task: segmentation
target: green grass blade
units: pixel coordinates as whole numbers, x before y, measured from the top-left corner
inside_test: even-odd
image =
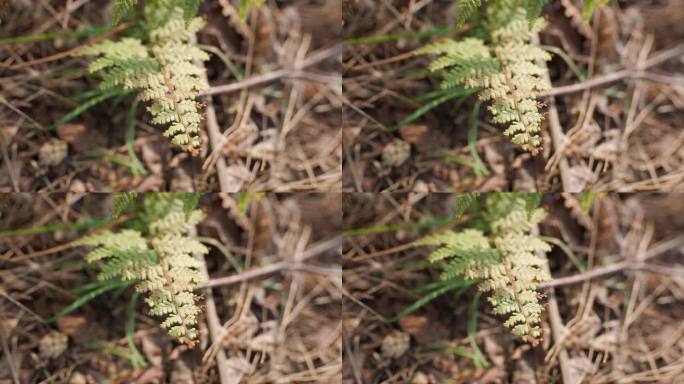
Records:
[[[49,322],[53,322],[62,317],[76,310],[88,302],[100,295],[108,291],[131,285],[135,283],[135,281],[112,280],[105,283],[99,288],[93,290],[82,296],[66,307],[61,310],[47,321]]]
[[[127,127],[125,135],[126,146],[131,160],[131,171],[134,176],[143,176],[147,174],[146,169],[136,155],[134,146],[136,122],[135,116],[136,116],[140,100],[136,99],[130,109],[127,118]]]
[[[136,346],[134,338],[136,314],[136,307],[139,296],[139,292],[135,292],[132,296],[128,308],[128,316],[125,328],[127,342],[131,351],[131,356],[130,361],[134,368],[143,368],[147,366],[147,364],[144,358],[140,353]]]
[[[469,318],[467,328],[468,336],[473,352],[473,362],[476,368],[485,368],[489,366],[489,363],[485,356],[480,349],[477,343],[476,337],[478,320],[478,309],[482,293],[479,290],[474,297],[469,308]]]
[[[489,176],[490,173],[483,161],[481,159],[477,151],[476,144],[477,146],[478,121],[478,117],[482,104],[481,100],[478,100],[473,108],[471,112],[470,119],[470,127],[468,135],[468,146],[470,147],[471,153],[473,157],[473,164],[472,168],[476,176]]]
[[[414,223],[413,222],[407,223],[399,223],[382,226],[354,228],[343,230],[343,236],[353,236],[392,232],[404,229],[422,229],[445,226],[449,224],[453,221],[453,218],[445,217],[443,218],[437,218]]]
[[[34,227],[13,229],[0,231],[0,238],[5,237],[30,235],[53,232],[60,230],[64,230],[73,229],[77,230],[82,229],[86,229],[99,227],[105,225],[110,222],[110,218],[98,218],[76,223],[66,223]]]
[[[133,91],[129,90],[125,90],[117,88],[114,88],[109,90],[102,92],[97,96],[93,97],[82,104],[61,118],[51,126],[51,129],[55,129],[60,126],[74,119],[80,115],[87,110],[108,99],[118,96],[124,95]]]
[[[453,28],[434,28],[424,31],[413,32],[413,31],[390,34],[369,36],[343,40],[343,44],[348,45],[360,45],[373,44],[394,41],[406,38],[417,38],[443,36],[448,35],[456,30]]]
[[[442,283],[444,285],[428,293],[406,308],[390,320],[390,322],[395,322],[403,317],[412,313],[442,295],[452,290],[469,286],[473,284],[473,282],[469,280],[451,280]]]
[[[392,128],[392,131],[397,130],[406,125],[414,121],[440,105],[448,101],[458,97],[469,96],[476,92],[476,90],[468,89],[452,89],[447,92],[441,96],[433,100],[421,107],[398,123],[396,126]]]
[[[19,36],[4,38],[0,39],[0,45],[5,45],[36,42],[68,38],[74,38],[96,36],[110,32],[113,29],[110,27],[92,27],[74,31],[58,32]]]

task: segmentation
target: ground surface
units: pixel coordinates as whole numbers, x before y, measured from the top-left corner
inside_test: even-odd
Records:
[[[149,114],[141,107],[135,117],[135,132],[132,140],[126,140],[127,118],[135,97],[111,98],[93,106],[65,124],[54,124],[84,103],[83,95],[97,89],[98,80],[85,72],[88,58],[70,56],[71,52],[102,36],[103,31],[92,29],[111,25],[110,1],[21,0],[2,3],[0,34],[0,191],[111,191],[126,190],[149,191],[213,191],[232,192],[241,190],[314,191],[339,191],[341,187],[341,163],[339,51],[334,48],[339,42],[341,9],[338,1],[270,1],[244,23],[239,20],[234,6],[237,1],[221,0],[203,1],[199,14],[208,24],[198,35],[198,41],[212,56],[206,64],[210,86],[231,85],[231,89],[201,100],[214,106],[216,123],[208,116],[203,132],[203,144],[200,155],[193,158],[170,146],[160,127],[151,125]],[[217,179],[217,166],[222,170],[223,186]],[[26,37],[38,38],[42,41],[15,41]],[[125,35],[124,31],[106,36],[115,38]],[[212,130],[217,133],[212,142],[207,134]],[[86,35],[72,36],[75,31],[88,31]],[[139,162],[133,158],[128,143]]]
[[[229,276],[231,281],[222,283],[212,290],[216,312],[212,314],[207,290],[201,290],[205,312],[200,321],[201,343],[193,350],[172,341],[140,300],[137,305],[133,339],[147,366],[135,369],[125,330],[133,288],[102,294],[54,322],[43,322],[80,297],[74,289],[94,283],[97,270],[82,261],[87,249],[62,247],[94,229],[70,229],[69,223],[91,223],[92,219],[107,217],[110,198],[104,195],[25,195],[2,196],[0,241],[0,383],[218,383],[217,362],[232,380],[224,383],[248,383],[298,382],[335,383],[341,375],[341,308],[340,241],[339,199],[320,195],[282,196],[267,195],[254,200],[244,214],[240,213],[237,196],[212,194],[202,197],[200,208],[209,215],[198,228],[198,235],[211,247],[205,261],[211,279]],[[216,345],[206,325],[213,321],[225,330],[223,341]],[[7,233],[8,229],[30,228],[34,234]],[[226,355],[222,358],[214,358],[218,350]]]
[[[454,1],[381,1],[360,0],[350,1],[345,10],[344,37],[347,45],[343,61],[344,94],[354,106],[344,108],[344,190],[349,191],[541,191],[669,191],[682,189],[684,162],[684,85],[682,57],[684,53],[684,3],[678,0],[614,1],[597,13],[591,25],[584,23],[579,12],[580,1],[554,0],[543,11],[550,25],[539,37],[543,45],[551,47],[553,59],[548,65],[553,87],[562,92],[553,98],[545,97],[547,118],[544,124],[544,151],[535,157],[515,149],[501,133],[502,128],[492,123],[483,107],[478,117],[477,152],[490,174],[476,173],[468,136],[475,97],[471,97],[459,106],[456,100],[443,103],[421,117],[399,128],[402,121],[427,103],[421,97],[439,89],[439,79],[425,71],[431,58],[414,54],[416,50],[445,36],[457,38],[465,32],[453,29],[456,12]],[[590,88],[584,86],[644,64],[644,75],[638,79],[624,72],[621,80]],[[559,124],[551,124],[553,111],[550,107],[554,98]],[[556,53],[560,50],[577,68],[576,72]],[[664,54],[670,59],[655,65],[650,60]],[[563,86],[581,84],[579,92],[568,92]]]
[[[343,300],[344,352],[344,383],[627,383],[642,382],[675,383],[684,381],[684,236],[684,196],[606,196],[595,201],[590,211],[584,214],[577,196],[545,195],[542,205],[550,214],[540,227],[541,234],[554,237],[566,244],[572,258],[556,245],[548,255],[554,282],[563,282],[562,277],[581,275],[579,268],[591,270],[644,260],[648,269],[630,270],[623,267],[616,273],[555,288],[555,300],[550,289],[545,289],[546,313],[543,326],[544,338],[539,346],[533,347],[514,339],[483,298],[473,311],[471,306],[477,290],[471,287],[458,296],[455,291],[438,296],[430,303],[394,322],[388,321],[426,295],[419,288],[439,281],[439,272],[427,262],[429,247],[413,247],[410,243],[424,235],[448,228],[458,229],[459,225],[452,220],[454,200],[452,195],[399,194],[389,195],[356,194],[344,200],[346,238],[343,248],[344,287],[350,294]],[[477,358],[469,338],[468,325],[474,313],[478,316],[471,333],[486,361]],[[560,332],[561,338],[551,337],[552,332]]]

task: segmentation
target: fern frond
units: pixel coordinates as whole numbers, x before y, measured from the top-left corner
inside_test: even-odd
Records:
[[[134,205],[137,199],[138,194],[135,192],[118,192],[112,194],[112,216],[115,218],[119,217],[125,210]]]
[[[543,8],[546,4],[548,0],[525,0],[527,13],[529,21],[533,21],[537,19],[541,14]]]
[[[536,100],[540,92],[548,90],[550,86],[543,75],[547,69],[537,63],[550,60],[550,55],[542,49],[529,43],[532,36],[545,27],[545,20],[537,18],[530,22],[526,8],[501,5],[512,3],[508,0],[490,4],[485,24],[490,34],[491,41],[489,45],[479,38],[466,38],[462,41],[447,40],[429,46],[422,50],[422,54],[430,54],[439,56],[429,67],[431,71],[444,71],[441,87],[449,88],[461,85],[474,89],[480,89],[479,99],[493,102],[489,107],[494,122],[507,125],[504,134],[523,149],[534,154],[539,153],[542,143],[540,134],[543,116],[539,111],[539,106]]]
[[[455,214],[457,218],[463,215],[468,208],[476,202],[479,196],[479,192],[469,192],[467,193],[460,193],[456,195],[455,200],[456,198],[455,205]]]
[[[115,25],[119,24],[122,19],[129,13],[134,10],[137,4],[137,0],[114,0],[112,7],[112,24]]]
[[[180,0],[180,7],[183,11],[184,15],[184,19],[189,22],[194,18],[198,11],[202,0]]]
[[[490,194],[485,203],[485,219],[490,222],[491,234],[486,235],[479,229],[466,229],[460,232],[446,231],[426,237],[415,243],[419,245],[435,245],[439,246],[429,257],[430,261],[439,265],[442,269],[442,279],[446,280],[463,277],[480,281],[478,286],[481,291],[491,292],[489,299],[494,308],[494,313],[508,317],[504,325],[511,329],[513,334],[535,345],[541,335],[540,323],[543,306],[539,303],[538,284],[550,278],[544,269],[546,261],[540,254],[550,251],[550,245],[537,236],[531,234],[531,229],[545,217],[545,211],[536,207],[528,207],[528,199],[522,194]]]
[[[203,76],[205,68],[197,63],[210,59],[207,54],[189,41],[205,24],[200,18],[191,18],[187,23],[183,17],[188,8],[172,5],[177,2],[166,0],[146,6],[144,27],[150,40],[145,44],[137,38],[125,38],[118,42],[107,41],[81,50],[77,55],[86,55],[99,56],[89,66],[89,72],[102,72],[103,81],[99,86],[104,89],[120,87],[139,91],[139,98],[150,103],[148,110],[151,114],[153,123],[168,126],[163,135],[171,139],[172,143],[195,155],[200,145],[200,124],[202,120],[200,105],[196,100],[200,93],[208,88]],[[188,7],[193,6],[192,2],[185,2]]]
[[[203,244],[187,235],[189,230],[201,221],[204,216],[200,210],[185,211],[186,202],[176,194],[150,194],[145,197],[143,204],[143,213],[139,216],[148,228],[146,235],[137,230],[127,229],[116,232],[106,231],[81,239],[76,245],[97,247],[86,256],[87,262],[101,262],[101,267],[98,279],[118,278],[137,281],[136,291],[149,294],[146,300],[153,315],[166,317],[161,326],[169,330],[169,334],[186,343],[193,344],[198,335],[195,326],[200,310],[196,303],[200,299],[193,292],[198,283],[207,279],[200,271],[201,263],[195,256],[205,254],[209,251]]]
[[[458,0],[457,7],[457,26],[462,26],[472,15],[472,14],[476,12],[482,4],[482,0]]]

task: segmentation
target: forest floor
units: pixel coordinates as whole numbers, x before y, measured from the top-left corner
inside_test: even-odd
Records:
[[[467,217],[454,221],[454,196],[450,194],[356,194],[348,196],[343,203],[345,236],[343,251],[343,276],[346,293],[343,301],[344,383],[644,383],[684,383],[684,195],[610,195],[595,198],[589,211],[583,210],[580,195],[544,194],[542,205],[549,215],[540,225],[540,232],[554,246],[548,257],[553,280],[543,289],[546,312],[543,321],[543,340],[536,348],[513,337],[483,296],[479,302],[476,288],[438,292],[439,270],[427,261],[431,247],[416,247],[410,243],[428,234],[449,228],[458,229]],[[587,271],[613,271],[590,279]]]
[[[544,151],[536,156],[517,150],[484,110],[474,112],[475,96],[445,100],[445,93],[439,93],[439,77],[426,71],[432,57],[416,55],[418,49],[446,37],[460,38],[469,28],[453,28],[456,12],[456,1],[380,1],[360,0],[345,8],[343,74],[344,94],[352,106],[344,109],[344,191],[388,191],[539,191],[543,192],[618,191],[624,192],[682,190],[684,183],[684,85],[684,57],[684,2],[677,0],[639,0],[611,1],[597,12],[589,25],[582,20],[580,0],[551,0],[542,14],[550,23],[538,38],[554,57],[548,64],[553,90],[540,100],[546,104],[543,131]],[[469,141],[473,112],[476,119],[476,140]],[[421,117],[407,120],[422,108],[428,109]]]
[[[0,147],[0,192],[63,191],[79,192],[102,191],[208,191],[235,192],[240,190],[279,191],[339,191],[341,187],[341,83],[339,67],[340,2],[315,0],[278,2],[269,1],[244,22],[240,21],[234,1],[222,0],[203,1],[199,13],[208,23],[198,35],[198,42],[212,57],[206,64],[212,97],[203,97],[201,101],[209,105],[200,154],[195,158],[172,147],[142,106],[132,112],[134,95],[109,96],[97,90],[98,78],[87,73],[88,58],[70,55],[93,41],[124,36],[127,31],[111,30],[111,1],[20,0],[0,3]],[[217,166],[221,170],[222,180],[217,179]]]
[[[74,311],[54,319],[54,315],[86,295],[84,289],[96,282],[97,270],[83,260],[88,249],[69,247],[69,243],[104,226],[112,226],[108,196],[97,194],[41,195],[3,195],[0,210],[0,384],[67,383],[74,384],[97,383],[219,383],[217,364],[234,383],[339,382],[342,364],[340,237],[340,198],[322,195],[258,195],[246,206],[238,195],[208,194],[201,198],[199,208],[208,216],[197,228],[198,236],[211,249],[205,260],[213,290],[201,289],[205,311],[199,323],[200,343],[193,349],[173,341],[141,300],[131,311],[132,288],[104,293],[90,299]],[[219,345],[210,333],[220,332],[223,325],[223,336]],[[139,355],[130,347],[129,337],[137,348]],[[213,321],[217,328],[209,332]]]

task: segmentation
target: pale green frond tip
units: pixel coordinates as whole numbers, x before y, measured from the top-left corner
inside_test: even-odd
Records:
[[[124,17],[132,11],[134,10],[137,4],[137,0],[114,0],[112,6],[112,24],[115,25],[119,24]]]
[[[135,192],[118,192],[112,194],[112,217],[116,218],[120,216],[124,211],[135,204],[138,194]]]
[[[458,193],[455,198],[455,215],[457,218],[463,215],[467,209],[475,203],[479,196],[479,192],[469,192],[465,193]]]
[[[539,17],[544,6],[549,0],[525,0],[516,2],[509,0],[499,0],[498,2],[494,0],[492,6],[497,7],[501,7],[524,6],[530,22],[531,21]],[[483,3],[487,3],[487,0],[457,0],[457,26],[460,27],[473,16],[482,5]],[[608,0],[597,0],[600,1],[610,1]]]
[[[164,318],[161,327],[169,330],[169,334],[181,342],[193,345],[197,337],[196,325],[201,311],[196,302],[200,299],[194,292],[198,283],[207,280],[200,270],[201,265],[196,256],[208,253],[208,249],[200,242],[188,236],[188,231],[202,220],[204,216],[201,211],[194,209],[197,201],[194,194],[149,194],[145,196],[140,217],[148,228],[144,236],[139,230],[125,229],[118,232],[103,231],[79,240],[76,246],[96,246],[86,257],[87,262],[100,263],[99,279],[103,280],[116,278],[137,281],[136,291],[149,294],[145,300],[150,309],[150,313]]]
[[[491,234],[486,234],[478,229],[465,229],[460,232],[446,231],[420,239],[415,245],[434,245],[439,246],[429,257],[430,262],[441,265],[443,279],[466,278],[480,281],[478,286],[481,291],[490,293],[489,301],[492,305],[495,314],[508,316],[504,324],[515,335],[527,342],[536,345],[541,335],[540,325],[544,308],[540,302],[539,283],[551,279],[545,268],[546,260],[542,254],[551,250],[550,245],[530,232],[546,215],[542,209],[529,207],[529,199],[523,194],[507,193],[505,194],[492,194],[486,198],[483,217],[490,220]]]
[[[457,7],[457,26],[462,26],[471,16],[473,14],[477,11],[482,4],[482,0],[458,0]]]

